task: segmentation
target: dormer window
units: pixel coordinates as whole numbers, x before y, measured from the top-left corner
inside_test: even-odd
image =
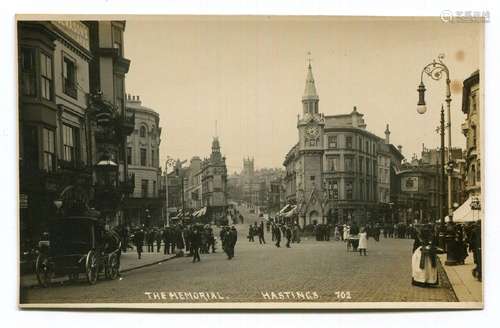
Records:
[[[143,126],[141,126],[140,131],[140,136],[141,138],[145,138],[146,136],[146,128]]]

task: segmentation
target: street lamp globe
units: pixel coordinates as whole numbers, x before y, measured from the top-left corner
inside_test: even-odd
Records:
[[[427,110],[425,100],[425,93],[426,89],[422,81],[419,85],[417,90],[419,95],[419,100],[417,106],[417,112],[420,114],[424,114]]]
[[[423,114],[426,113],[427,109],[425,104],[423,105],[417,105],[417,111],[419,114]]]

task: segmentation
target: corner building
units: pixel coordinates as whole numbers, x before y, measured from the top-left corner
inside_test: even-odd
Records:
[[[161,172],[159,161],[159,153],[161,138],[160,116],[156,111],[143,105],[139,96],[127,95],[126,100],[126,106],[127,110],[134,113],[135,117],[135,127],[133,132],[127,139],[126,160],[131,177],[135,181],[133,193],[131,194],[127,203],[125,203],[127,223],[134,225],[143,224],[148,225],[160,225],[160,218],[161,220],[164,197],[160,197],[159,190],[160,186]]]
[[[380,165],[397,165],[403,157],[396,147],[389,144],[387,129],[385,140],[366,130],[366,124],[362,115],[355,106],[351,113],[327,116],[319,111],[319,97],[317,93],[311,65],[309,65],[304,93],[302,98],[303,112],[297,121],[298,137],[299,141],[287,154],[283,163],[286,169],[285,182],[287,203],[297,205],[297,221],[302,226],[317,223],[329,223],[333,224],[347,222],[362,224],[368,221],[381,221],[380,214],[381,204],[389,202],[390,183],[384,178],[383,196],[380,200],[378,173]],[[390,176],[389,171],[384,170],[384,174]],[[396,164],[390,159],[396,158]]]

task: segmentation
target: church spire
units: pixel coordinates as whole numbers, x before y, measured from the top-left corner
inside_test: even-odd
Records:
[[[309,56],[308,61],[309,61],[304,92],[302,99],[303,106],[303,110],[304,114],[307,113],[313,114],[314,113],[318,113],[318,107],[319,97],[316,90],[315,82],[314,77],[312,71],[311,60]],[[310,55],[310,53],[307,54]]]

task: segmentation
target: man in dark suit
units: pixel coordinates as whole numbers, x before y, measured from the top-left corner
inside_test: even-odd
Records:
[[[144,231],[141,229],[137,231],[134,236],[134,243],[136,246],[137,253],[138,255],[138,259],[141,259],[141,254],[143,250],[144,249],[142,249],[145,237]]]
[[[234,256],[234,250],[237,240],[237,232],[235,227],[233,226],[232,226],[228,233],[228,241],[227,239],[228,247],[228,259],[232,259]]]
[[[264,244],[266,243],[264,237],[264,224],[262,220],[261,223],[258,229],[259,242],[260,244]]]
[[[197,261],[199,262],[201,260],[200,257],[199,252],[201,245],[201,235],[197,227],[195,227],[192,231],[190,235],[190,244],[193,256],[193,263]]]
[[[279,248],[280,247],[281,237],[281,231],[279,226],[278,225],[274,225],[273,230],[274,228],[274,232],[276,243],[275,245]]]

